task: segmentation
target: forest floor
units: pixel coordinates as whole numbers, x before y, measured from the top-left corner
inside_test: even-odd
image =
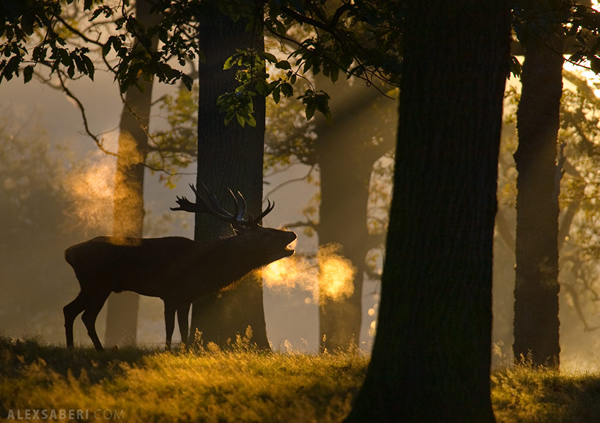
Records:
[[[216,422],[339,422],[346,416],[364,378],[369,356],[357,353],[313,355],[257,353],[240,344],[231,353],[213,349],[197,352],[176,351],[168,353],[155,349],[126,348],[99,353],[89,348],[80,348],[70,351],[61,346],[44,345],[36,340],[18,341],[0,337],[0,420],[55,421],[81,421],[105,419],[135,422],[205,421]],[[547,370],[533,370],[525,365],[494,372],[492,376],[492,400],[498,422],[600,422],[600,372],[572,373]]]

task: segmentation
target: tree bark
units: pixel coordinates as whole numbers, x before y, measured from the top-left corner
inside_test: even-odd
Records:
[[[460,422],[494,422],[490,396],[492,259],[498,158],[505,79],[508,71],[510,36],[510,7],[505,1],[481,1],[467,0],[451,2],[438,0],[431,2],[408,2],[405,6],[405,24],[398,140],[394,189],[383,276],[378,328],[367,377],[347,421]]]
[[[236,121],[224,126],[224,114],[219,113],[216,101],[221,94],[235,90],[234,70],[223,71],[223,63],[238,49],[252,48],[258,52],[264,50],[262,29],[255,28],[254,32],[246,32],[246,21],[242,19],[235,22],[220,13],[214,1],[202,2],[202,14],[199,39],[206,61],[199,64],[198,171],[198,185],[203,181],[227,209],[233,210],[233,203],[227,189],[241,192],[245,197],[250,215],[257,216],[261,211],[262,205],[265,104],[264,97],[254,96],[254,114],[257,123],[255,128],[247,127],[241,128]],[[235,342],[237,335],[245,336],[248,326],[252,331],[252,342],[262,349],[269,348],[266,332],[263,301],[262,278],[256,273],[251,273],[231,290],[201,298],[193,303],[190,342],[194,340],[196,331],[200,332],[203,343],[213,342],[222,347],[227,346],[228,341]],[[208,216],[196,214],[195,240],[210,240],[218,237],[232,235],[231,227]]]
[[[144,91],[140,91],[137,87],[132,87],[127,90],[119,127],[119,141],[114,190],[113,231],[113,236],[143,237],[144,205],[143,190],[144,182],[145,162],[148,151],[148,138],[147,134],[152,100],[152,81],[148,82],[143,81]],[[107,303],[107,314],[105,338],[105,345],[128,344],[136,344],[137,320],[139,304],[139,295],[132,292],[123,292],[118,294],[111,294]],[[143,25],[150,25],[153,19],[150,11],[152,4],[146,0],[136,2],[136,17]],[[156,49],[158,41],[155,37],[152,42],[152,48]]]
[[[514,156],[518,172],[517,189],[516,267],[514,317],[514,342],[513,349],[516,361],[531,359],[532,364],[539,366],[543,365],[558,366],[560,352],[558,311],[559,307],[558,258],[558,220],[559,212],[558,197],[560,190],[560,173],[556,167],[557,138],[560,122],[560,100],[562,93],[562,76],[564,36],[559,29],[544,36],[520,40],[526,49],[521,78],[522,84],[522,93],[517,114],[517,125],[520,144]]]

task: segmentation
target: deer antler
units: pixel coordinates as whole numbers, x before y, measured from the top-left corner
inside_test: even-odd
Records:
[[[196,203],[191,202],[185,197],[176,196],[176,202],[180,207],[170,209],[176,211],[184,211],[198,213],[206,213],[236,226],[244,226],[248,227],[257,226],[262,218],[273,210],[275,203],[268,200],[268,206],[260,215],[253,219],[247,220],[243,218],[246,212],[247,207],[246,202],[243,196],[239,191],[235,193],[228,187],[228,190],[234,200],[235,210],[233,214],[224,209],[219,202],[214,194],[209,191],[205,184],[201,182],[200,185],[205,195],[200,195],[193,183],[189,185],[196,197]]]

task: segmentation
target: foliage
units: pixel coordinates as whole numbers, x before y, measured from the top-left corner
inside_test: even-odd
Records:
[[[123,93],[134,84],[143,90],[138,78],[148,79],[155,74],[160,82],[173,83],[179,80],[191,90],[192,79],[185,71],[187,61],[204,58],[196,40],[202,13],[223,13],[235,21],[262,22],[270,35],[294,48],[285,60],[271,54],[251,51],[235,51],[223,67],[237,66],[238,87],[234,93],[225,93],[220,102],[228,122],[234,117],[241,125],[254,123],[252,101],[254,95],[272,96],[275,101],[294,95],[294,86],[300,74],[310,71],[315,75],[321,72],[335,81],[340,71],[370,81],[376,78],[392,81],[399,75],[400,58],[398,50],[402,8],[395,4],[378,4],[371,1],[333,3],[322,0],[300,1],[267,1],[264,6],[245,0],[216,2],[217,10],[211,2],[159,1],[152,7],[157,19],[156,24],[145,27],[136,19],[128,0],[112,3],[87,0],[82,6],[72,0],[51,0],[16,2],[1,0],[0,5],[0,56],[0,81],[19,76],[22,69],[25,82],[31,79],[37,65],[47,66],[51,72],[64,69],[69,79],[83,74],[93,78],[96,66],[90,54],[91,49],[98,50],[109,71],[113,73]],[[330,119],[327,94],[313,89],[306,89],[299,97],[303,102],[308,120],[318,110]],[[267,81],[266,61],[287,72],[285,78]],[[295,40],[298,24],[310,27],[310,37]],[[80,13],[77,19],[69,19],[68,10],[76,8]],[[152,50],[150,39],[158,37],[160,44],[156,51]],[[77,39],[77,45],[66,44],[69,37]],[[78,28],[85,18],[87,28]],[[110,63],[114,57],[117,63]]]

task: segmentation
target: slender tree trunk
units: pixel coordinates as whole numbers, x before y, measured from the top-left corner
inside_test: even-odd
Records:
[[[394,189],[384,268],[377,334],[366,378],[348,421],[457,422],[494,422],[490,396],[492,263],[497,171],[504,87],[509,65],[510,9],[507,1],[450,1],[406,2],[399,128]]]
[[[260,214],[262,206],[265,100],[258,95],[254,99],[254,110],[257,123],[255,128],[247,127],[241,128],[236,121],[224,126],[224,115],[218,111],[216,100],[222,94],[235,89],[234,70],[223,71],[223,63],[238,49],[252,48],[259,52],[264,49],[263,31],[246,32],[246,22],[241,19],[235,23],[219,13],[214,1],[202,3],[203,16],[200,29],[200,46],[206,58],[199,66],[198,173],[198,184],[204,182],[226,208],[233,210],[233,203],[227,188],[241,192],[247,201],[248,213],[255,216]],[[269,348],[264,315],[262,279],[256,272],[246,277],[233,290],[204,297],[194,302],[192,312],[192,322],[190,336],[193,342],[196,331],[200,332],[204,343],[212,342],[225,347],[229,340],[235,342],[237,334],[244,336],[249,325],[252,331],[252,341],[260,348]],[[232,235],[231,228],[209,216],[196,214],[195,236],[196,240],[210,240],[217,237]]]
[[[336,139],[334,134],[333,138],[323,139],[319,149],[319,160],[321,191],[320,218],[318,231],[320,248],[332,243],[339,244],[343,249],[339,252],[354,265],[356,271],[353,282],[353,292],[349,298],[329,299],[322,290],[320,295],[319,316],[321,351],[333,352],[341,349],[346,350],[352,345],[358,346],[362,319],[362,300],[363,278],[365,270],[365,258],[368,250],[367,209],[370,176],[372,165],[368,167],[360,162],[360,149],[356,141],[363,141],[358,137],[351,139]]]
[[[127,89],[119,129],[119,143],[114,192],[113,231],[114,236],[143,237],[144,203],[143,194],[145,162],[148,151],[148,139],[147,134],[152,98],[152,82],[144,83],[144,92],[135,87]],[[136,339],[139,295],[131,292],[124,292],[117,294],[111,294],[108,300],[105,342],[108,346],[118,344],[135,343]],[[137,2],[136,7],[137,18],[142,24],[147,25],[151,22],[150,9],[152,5],[149,1],[142,0]],[[157,39],[153,39],[153,49],[157,44]]]
[[[558,310],[559,306],[558,259],[558,228],[560,176],[556,166],[557,138],[560,121],[560,100],[562,93],[562,77],[564,34],[554,32],[541,39],[521,40],[526,50],[522,74],[522,93],[517,114],[519,141],[518,149],[514,156],[518,172],[517,187],[516,273],[515,288],[514,342],[513,349],[517,361],[531,358],[533,365],[559,365],[559,325]]]
[[[353,281],[353,292],[349,298],[329,299],[322,289],[320,297],[319,312],[320,350],[332,352],[347,349],[353,345],[358,347],[362,321],[362,296],[364,275],[366,268],[365,259],[369,248],[369,235],[367,225],[367,213],[370,179],[374,162],[394,145],[388,141],[376,145],[371,139],[376,135],[389,140],[394,135],[385,129],[384,114],[385,107],[394,107],[395,103],[383,97],[377,90],[359,85],[351,86],[343,81],[334,84],[322,77],[317,76],[317,85],[332,96],[333,125],[326,124],[323,118],[317,119],[317,152],[320,176],[321,201],[319,211],[319,224],[317,229],[320,248],[333,243],[339,245],[345,259],[350,260],[356,271]],[[376,101],[379,107],[372,107]]]

